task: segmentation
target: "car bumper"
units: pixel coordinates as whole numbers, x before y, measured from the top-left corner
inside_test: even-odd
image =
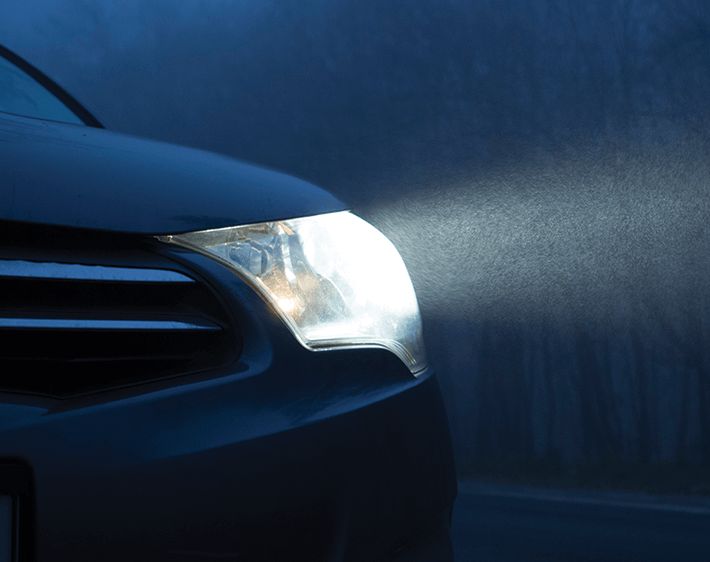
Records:
[[[341,402],[337,414],[294,422],[299,412],[279,411],[287,427],[262,433],[260,428],[234,429],[235,419],[228,390],[220,384],[194,393],[169,394],[159,400],[130,400],[89,408],[80,412],[54,412],[19,428],[6,428],[2,435],[3,456],[21,460],[32,469],[36,520],[36,551],[38,560],[101,560],[150,559],[203,560],[228,556],[238,560],[368,560],[416,547],[417,539],[435,535],[448,515],[455,491],[441,403],[435,378],[428,376],[372,395],[352,408]],[[211,406],[197,413],[196,402]]]

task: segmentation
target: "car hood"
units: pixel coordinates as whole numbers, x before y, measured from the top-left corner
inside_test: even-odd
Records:
[[[95,128],[51,122],[0,114],[0,220],[133,233],[152,234],[176,233],[324,213],[346,209],[343,204],[327,192],[305,181],[208,152],[140,139]]]

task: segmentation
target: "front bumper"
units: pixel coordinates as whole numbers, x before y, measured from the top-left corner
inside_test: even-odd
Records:
[[[435,378],[429,370],[415,380],[397,358],[383,350],[355,350],[315,353],[303,350],[260,300],[235,277],[205,258],[190,256],[192,270],[211,269],[209,276],[232,301],[244,333],[244,350],[237,364],[209,379],[182,379],[66,400],[10,396],[0,397],[0,458],[21,461],[32,472],[34,512],[33,550],[36,560],[231,560],[264,561],[293,560],[404,560],[417,549],[434,548],[443,561],[448,555],[444,529],[455,494],[455,477],[446,419]]]

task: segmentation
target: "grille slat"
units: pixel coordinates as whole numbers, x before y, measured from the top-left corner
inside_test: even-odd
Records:
[[[44,331],[131,331],[147,332],[156,331],[170,332],[175,331],[218,331],[222,329],[216,324],[207,320],[195,319],[191,321],[183,320],[97,319],[83,318],[30,318],[4,317],[0,316],[0,330],[6,329]]]
[[[58,279],[63,280],[105,282],[171,283],[195,283],[194,279],[175,271],[158,269],[78,264],[37,262],[20,260],[0,260],[0,278]]]
[[[0,391],[34,393],[65,397],[113,387],[216,369],[234,359],[240,348],[233,323],[216,295],[203,283],[184,273],[167,268],[88,263],[84,254],[81,263],[11,259],[0,259]]]

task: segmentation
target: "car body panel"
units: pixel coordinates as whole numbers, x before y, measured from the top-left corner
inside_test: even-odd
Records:
[[[0,113],[0,220],[140,234],[167,234],[209,229],[345,210],[345,205],[326,191],[300,179],[204,151],[141,139],[96,128],[46,121]]]

